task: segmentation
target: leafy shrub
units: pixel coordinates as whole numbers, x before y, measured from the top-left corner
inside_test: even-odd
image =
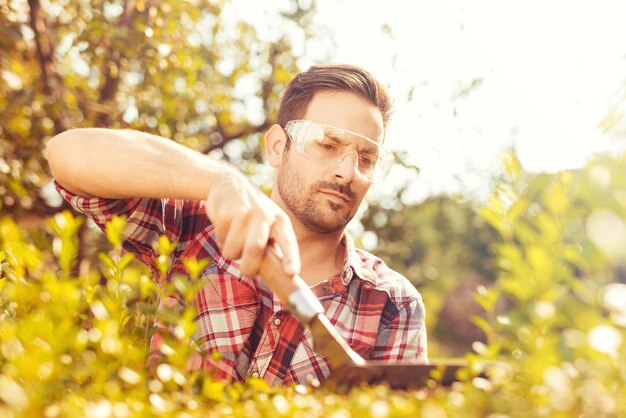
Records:
[[[509,179],[498,188],[481,212],[485,219],[499,232],[501,239],[496,245],[496,261],[499,271],[496,289],[479,289],[477,299],[488,313],[487,319],[474,318],[488,335],[489,345],[476,345],[477,361],[490,361],[497,365],[489,371],[491,379],[487,389],[495,398],[489,402],[490,409],[516,416],[626,416],[626,285],[621,283],[626,254],[626,177],[623,158],[595,160],[584,169],[549,175],[524,176],[517,160],[513,156],[506,163]],[[497,298],[503,296],[511,307],[506,314],[497,315],[494,309]]]
[[[375,204],[370,203],[361,222],[366,230],[377,232],[377,244],[374,253],[410,280],[419,290],[427,306],[427,324],[430,349],[442,356],[458,356],[470,351],[473,342],[477,340],[485,341],[484,333],[469,320],[469,313],[481,313],[481,307],[471,298],[478,285],[489,286],[495,279],[495,269],[493,265],[493,254],[490,249],[498,234],[477,212],[477,204],[458,196],[439,195],[431,197],[420,203],[388,208],[385,201]]]
[[[187,341],[194,332],[193,309],[166,313],[157,309],[159,297],[173,290],[191,299],[204,261],[187,260],[188,278],[180,277],[161,287],[152,280],[147,270],[119,250],[123,218],[109,223],[106,234],[110,247],[99,253],[100,264],[73,274],[77,248],[76,232],[83,219],[64,212],[49,220],[49,232],[43,237],[19,228],[8,216],[0,219],[0,416],[93,417],[160,416],[318,416],[529,417],[626,417],[626,288],[624,277],[626,258],[626,175],[623,158],[596,160],[582,170],[551,175],[525,176],[514,157],[507,162],[509,179],[498,187],[481,214],[500,235],[495,247],[498,275],[494,288],[479,288],[476,298],[487,314],[473,319],[488,335],[488,344],[474,343],[475,353],[467,356],[469,368],[461,374],[461,381],[450,388],[439,387],[434,380],[426,388],[396,392],[385,386],[351,388],[270,387],[256,378],[245,383],[226,384],[185,368],[193,350]],[[148,344],[156,317],[167,327],[159,361],[152,368],[147,368]],[[158,244],[160,269],[165,272],[172,245],[163,238]],[[496,313],[496,302],[506,300],[507,312]],[[475,377],[482,371],[488,378]]]

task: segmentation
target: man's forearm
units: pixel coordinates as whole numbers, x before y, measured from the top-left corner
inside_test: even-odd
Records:
[[[87,197],[94,196],[109,198],[144,197],[188,199],[202,200],[207,198],[211,185],[223,176],[237,174],[236,170],[223,163],[212,160],[199,153],[167,139],[138,131],[101,129],[76,129],[61,133],[50,140],[47,148],[49,164],[53,175],[57,181],[70,191]]]
[[[136,197],[205,200],[205,208],[207,215],[215,227],[215,236],[224,256],[233,260],[241,259],[240,270],[244,275],[253,276],[258,272],[267,244],[270,240],[276,243],[283,254],[283,267],[287,274],[299,274],[300,262],[297,241],[289,216],[274,202],[257,188],[239,171],[222,162],[216,161],[172,141],[138,131],[98,129],[76,129],[59,134],[50,140],[47,150],[49,164],[53,175],[62,186],[72,193],[85,197],[121,198]]]

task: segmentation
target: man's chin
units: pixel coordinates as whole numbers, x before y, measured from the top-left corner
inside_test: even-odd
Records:
[[[347,225],[351,218],[341,217],[337,217],[335,212],[321,219],[318,218],[316,223],[316,228],[318,232],[330,234],[342,231]]]
[[[314,201],[310,200],[307,205],[309,210],[302,212],[303,218],[300,220],[311,229],[319,233],[326,234],[330,234],[342,231],[354,215],[352,204],[347,202],[338,204],[328,199],[322,197]],[[316,210],[310,210],[314,208]]]
[[[319,223],[309,227],[313,230],[313,231],[321,235],[328,235],[335,234],[339,232],[342,232],[346,225],[340,224],[332,224],[334,225],[326,224]]]
[[[351,209],[352,208],[341,204],[336,204],[332,202],[328,202],[328,207],[331,213],[330,215],[333,216],[337,217],[338,216],[342,217],[349,216]]]

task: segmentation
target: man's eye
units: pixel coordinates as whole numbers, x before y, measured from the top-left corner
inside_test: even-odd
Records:
[[[369,167],[373,165],[374,164],[374,160],[369,157],[363,156],[361,157],[360,158],[360,162],[362,166]]]
[[[325,141],[321,140],[323,141],[317,141],[316,144],[319,147],[325,150],[330,151],[334,150],[336,149],[335,145],[329,142]]]

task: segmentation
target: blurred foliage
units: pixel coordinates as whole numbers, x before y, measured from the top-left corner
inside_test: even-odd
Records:
[[[490,373],[493,392],[508,404],[501,409],[527,410],[529,416],[626,416],[626,282],[624,272],[626,259],[626,155],[614,158],[598,158],[580,170],[568,171],[556,174],[524,175],[520,162],[513,156],[506,157],[505,162],[508,179],[499,186],[480,213],[499,233],[500,239],[495,246],[497,267],[499,272],[495,288],[480,288],[476,300],[488,311],[487,319],[474,316],[474,321],[487,333],[489,345],[475,344],[480,360],[500,363]],[[505,313],[497,313],[495,305],[499,297],[511,301],[511,308]]]
[[[626,80],[624,80],[611,99],[608,111],[597,125],[603,132],[617,139],[626,139]]]
[[[472,320],[486,332],[487,342],[473,344],[475,353],[467,355],[469,366],[451,388],[442,388],[434,381],[425,388],[396,392],[384,386],[354,388],[349,391],[328,387],[317,388],[298,386],[271,388],[258,378],[234,385],[212,380],[211,376],[187,371],[185,366],[193,352],[189,339],[194,332],[192,307],[177,313],[157,310],[159,296],[175,290],[190,302],[203,261],[187,260],[190,278],[179,277],[161,288],[154,284],[145,268],[120,251],[121,218],[107,226],[108,249],[100,253],[99,262],[78,276],[73,274],[78,245],[76,233],[82,221],[65,211],[50,219],[45,236],[32,235],[7,217],[0,218],[0,416],[80,417],[175,416],[282,416],[339,417],[360,416],[487,417],[626,417],[626,169],[626,155],[593,160],[584,169],[549,175],[526,175],[514,157],[506,158],[507,180],[498,186],[480,214],[498,234],[493,243],[494,281],[490,287],[479,286],[475,298],[485,311]],[[165,324],[163,355],[150,371],[146,365],[148,342],[156,318]],[[156,245],[163,257],[160,267],[165,272],[170,244],[163,238]],[[495,309],[500,301],[506,299],[505,310]]]
[[[482,310],[472,297],[478,285],[489,286],[495,279],[491,246],[496,241],[497,233],[478,213],[474,203],[463,199],[459,196],[432,196],[419,204],[404,205],[394,210],[375,202],[369,204],[368,209],[361,221],[366,230],[375,231],[377,236],[377,245],[374,253],[416,285],[423,297],[427,308],[427,323],[430,351],[440,357],[461,355],[471,350],[472,343],[477,340],[484,340],[485,336],[469,319],[471,313],[477,314]]]
[[[243,170],[254,171],[254,165],[261,160],[260,149],[261,133],[275,121],[281,89],[298,70],[298,59],[305,54],[308,39],[324,40],[328,35],[311,21],[316,11],[313,2],[289,1],[278,3],[210,0],[160,1],[13,0],[0,2],[0,211],[18,216],[55,214],[59,205],[39,193],[50,182],[44,154],[46,141],[55,134],[74,127],[106,127],[139,129],[164,136],[206,153],[213,151],[239,163]]]

